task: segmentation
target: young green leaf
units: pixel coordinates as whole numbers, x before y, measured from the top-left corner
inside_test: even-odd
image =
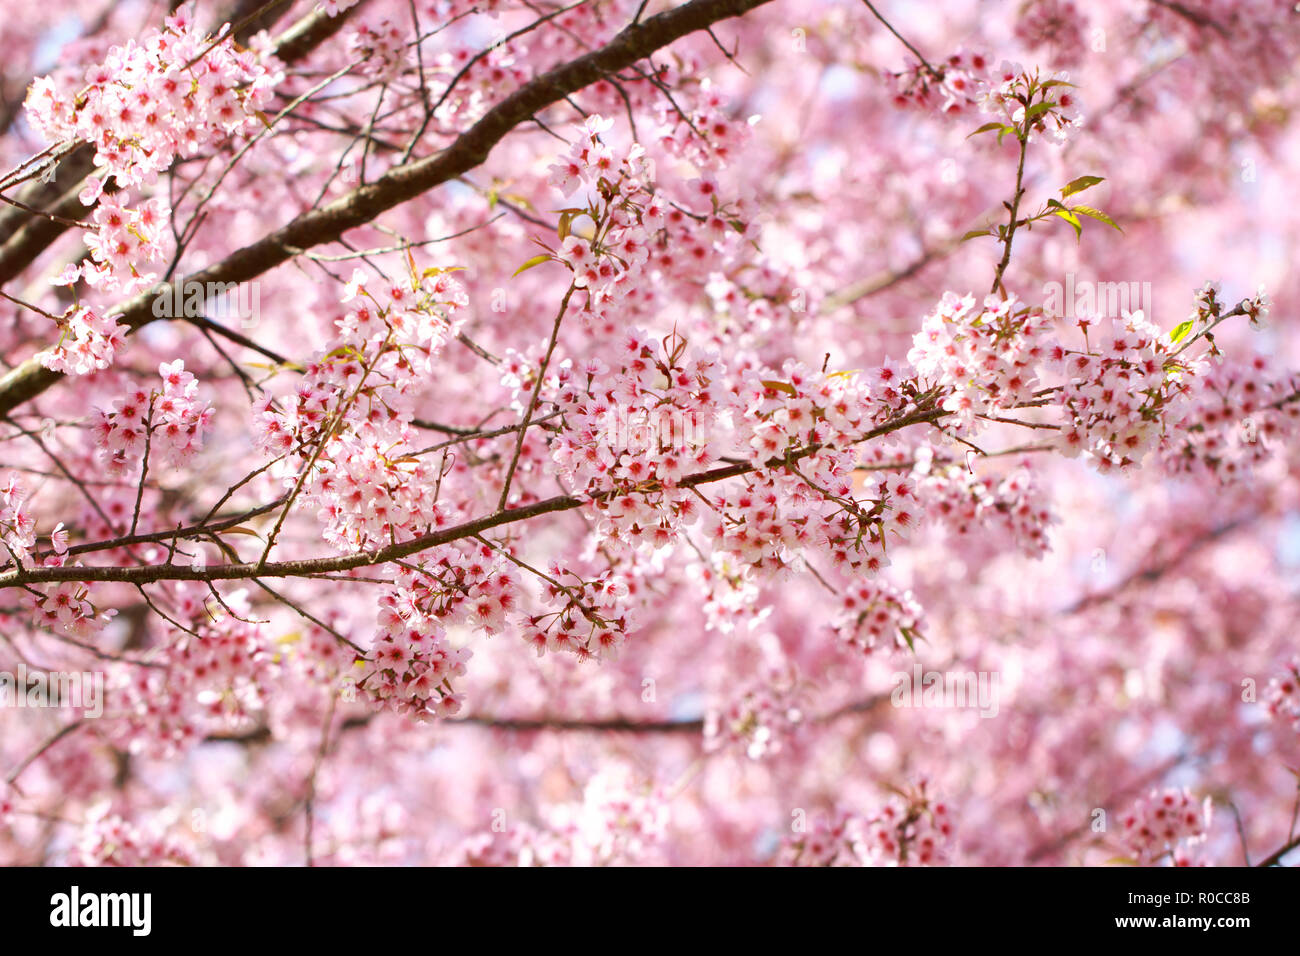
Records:
[[[1122,233],[1123,231],[1107,214],[1095,208],[1083,205],[1077,205],[1072,207],[1072,211],[1089,217],[1108,225],[1114,228]]]
[[[1073,227],[1076,233],[1076,240],[1081,239],[1082,225],[1078,218],[1069,209],[1059,209],[1054,212],[1055,215],[1063,219]]]
[[[1027,111],[1025,115],[1026,120],[1032,120],[1053,108],[1056,104],[1050,101],[1045,101],[1033,105]]]
[[[527,260],[513,273],[512,278],[531,268],[541,264],[554,258],[551,254],[540,254]]]
[[[1070,196],[1085,190],[1104,181],[1103,177],[1085,175],[1077,178],[1068,183],[1060,190],[1062,198],[1066,198]]]

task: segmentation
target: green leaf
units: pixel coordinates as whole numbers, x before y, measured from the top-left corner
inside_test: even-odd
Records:
[[[1053,108],[1056,104],[1051,101],[1044,101],[1031,106],[1027,111],[1025,115],[1025,120],[1032,120]]]
[[[1069,223],[1075,230],[1077,240],[1081,239],[1082,225],[1078,218],[1074,215],[1072,211],[1067,209],[1060,209],[1053,212],[1056,216],[1060,217]]]
[[[1104,181],[1104,178],[1090,175],[1086,175],[1074,179],[1060,190],[1062,198],[1066,198],[1071,195],[1081,192]]]
[[[899,633],[904,639],[910,651],[915,655],[915,648],[914,646],[917,635],[910,627],[899,627]]]
[[[1170,341],[1175,344],[1187,336],[1194,325],[1194,321],[1190,319],[1182,322],[1170,332]]]
[[[985,124],[966,136],[970,138],[976,135],[995,130],[1002,130],[1006,128],[1004,123],[994,121]]]
[[[1107,214],[1095,208],[1083,205],[1072,206],[1072,211],[1089,217],[1108,225],[1114,228],[1122,233],[1123,231]]]
[[[513,273],[512,278],[531,268],[541,264],[554,258],[551,254],[540,254],[527,260]]]
[[[987,236],[991,235],[988,229],[982,230],[973,230],[966,233],[962,236],[960,241],[963,242],[978,237]]]
[[[571,230],[571,226],[575,213],[566,211],[561,213],[558,224],[557,233],[559,240],[562,242],[567,238]]]

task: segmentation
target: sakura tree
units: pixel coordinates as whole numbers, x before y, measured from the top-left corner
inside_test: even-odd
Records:
[[[205,0],[196,4],[47,0],[4,18],[0,200],[0,862],[50,864],[1272,864],[1296,861],[1300,766],[1300,287],[1295,276],[1300,30],[1292,0],[856,2],[852,0]]]

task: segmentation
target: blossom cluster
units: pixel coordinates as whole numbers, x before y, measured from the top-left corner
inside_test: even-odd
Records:
[[[152,661],[156,666],[135,666],[117,673],[109,690],[109,706],[105,711],[107,733],[129,752],[163,758],[186,751],[212,733],[246,731],[256,726],[266,711],[267,693],[279,669],[279,655],[261,623],[251,620],[248,594],[243,588],[218,598],[200,584],[179,583],[172,597],[175,613],[190,625],[186,631],[172,629]]]
[[[1072,68],[1080,60],[1088,46],[1084,34],[1088,20],[1074,0],[1036,0],[1021,8],[1022,12],[1017,21],[1015,33],[1018,38],[1035,47],[1048,49],[1053,63],[1062,67]]]
[[[44,367],[56,372],[72,375],[82,375],[107,368],[112,364],[116,353],[124,347],[128,330],[115,316],[86,305],[72,306],[59,320],[60,334],[57,343],[52,347],[41,352],[38,357]]]
[[[472,652],[466,647],[453,644],[447,628],[461,624],[491,635],[503,629],[518,604],[518,583],[512,567],[490,546],[472,544],[443,546],[428,552],[419,568],[402,567],[394,583],[381,595],[377,634],[356,685],[377,705],[420,719],[457,714],[465,697],[453,690],[450,679],[463,675]]]
[[[1271,717],[1278,720],[1289,720],[1297,731],[1300,731],[1300,657],[1294,657],[1285,667],[1280,675],[1271,679],[1264,693],[1264,703]]]
[[[923,321],[921,330],[915,336],[907,358],[922,378],[947,386],[942,407],[952,413],[952,419],[967,435],[979,431],[977,418],[994,416],[1031,400],[1039,380],[1039,366],[1048,356],[1052,341],[1050,337],[1051,322],[1039,311],[1021,307],[1015,297],[1003,299],[990,295],[978,309],[973,296],[959,297],[949,291]]]
[[[1069,353],[1062,362],[1068,378],[1056,398],[1065,413],[1067,425],[1059,435],[1059,446],[1066,455],[1086,454],[1102,472],[1139,463],[1166,435],[1168,423],[1179,401],[1191,390],[1190,381],[1198,371],[1190,362],[1177,363],[1158,328],[1139,311],[1110,322],[1092,349]]]
[[[729,393],[730,443],[754,470],[743,487],[727,487],[706,497],[710,506],[705,527],[719,548],[756,567],[771,570],[788,567],[807,553],[824,555],[837,570],[875,572],[888,565],[887,542],[909,537],[919,518],[915,500],[915,483],[907,475],[881,475],[869,480],[856,470],[863,454],[857,448],[875,426],[889,432],[887,424],[916,410],[915,391],[906,397],[901,371],[890,361],[866,374],[812,373],[798,362],[786,361],[780,371],[748,369]]]
[[[573,654],[580,660],[615,660],[626,641],[629,626],[628,599],[631,588],[626,575],[610,567],[589,580],[575,570],[552,563],[543,585],[543,599],[552,610],[527,616],[522,622],[522,639],[541,657],[547,652]]]
[[[960,114],[978,106],[990,64],[983,54],[960,51],[950,56],[938,66],[933,68],[917,61],[910,61],[904,70],[887,74],[895,105],[935,111],[944,114]]]
[[[705,746],[709,751],[736,750],[753,760],[759,760],[778,755],[790,739],[805,726],[807,719],[805,693],[792,666],[768,667],[751,686],[738,696],[732,696],[723,707],[712,709],[706,715],[704,732]]]
[[[868,815],[840,812],[831,820],[815,819],[807,832],[784,839],[778,858],[782,864],[797,866],[925,866],[947,864],[951,853],[954,828],[950,809],[946,803],[927,796],[927,783],[923,781],[908,792],[901,792],[873,813]]]
[[[110,608],[101,613],[91,599],[89,586],[82,582],[65,581],[56,584],[36,585],[23,598],[25,607],[30,612],[35,623],[56,632],[76,637],[85,637],[104,627],[117,612]],[[62,556],[52,555],[46,561],[47,565],[62,566]]]
[[[84,239],[91,256],[54,281],[67,285],[82,277],[88,285],[127,296],[152,286],[157,275],[138,268],[161,258],[170,209],[161,197],[132,206],[128,190],[150,187],[178,156],[192,156],[207,145],[256,129],[275,80],[250,51],[239,49],[227,34],[215,40],[193,26],[187,7],[167,18],[165,27],[110,49],[106,60],[87,69],[83,86],[75,75],[41,77],[32,82],[25,101],[28,121],[48,143],[87,142],[93,146],[95,171],[80,194],[83,205],[99,205]],[[124,341],[125,327],[87,307],[74,307],[62,319],[59,345],[40,356],[47,369],[78,375],[108,367]]]
[[[1164,451],[1163,464],[1172,471],[1194,473],[1207,472],[1224,484],[1242,481],[1282,449],[1293,445],[1300,432],[1300,375],[1277,373],[1265,357],[1257,356],[1249,362],[1221,360],[1203,373],[1201,386],[1190,395],[1177,422],[1176,437]]]
[[[689,474],[705,470],[716,460],[708,441],[717,407],[712,377],[715,359],[709,355],[687,356],[684,341],[657,343],[639,328],[626,332],[617,370],[596,359],[576,368],[566,363],[557,371],[554,402],[566,426],[551,445],[550,455],[557,471],[576,491],[592,498],[601,532],[633,547],[645,544],[658,548],[673,541],[681,524],[692,522],[698,513],[698,500],[678,483]]]
[[[735,115],[732,100],[706,77],[698,86],[674,96],[675,103],[658,96],[653,100],[660,126],[655,136],[655,143],[669,155],[685,160],[702,169],[726,168],[738,158],[751,137],[751,129],[758,117],[745,118]],[[671,68],[665,68],[659,72],[661,81],[664,73],[671,73]]]
[[[1212,800],[1207,797],[1199,805],[1187,789],[1153,790],[1136,801],[1123,817],[1120,839],[1139,862],[1149,864],[1205,840],[1212,817]]]
[[[1048,550],[1047,530],[1056,519],[1028,466],[1018,468],[1004,477],[977,474],[965,464],[932,467],[932,450],[924,448],[918,456],[917,476],[918,496],[923,512],[932,520],[940,522],[959,535],[967,535],[978,529],[982,532],[997,530],[1029,557],[1042,557]]]
[[[492,866],[595,866],[645,863],[664,837],[667,824],[667,798],[661,790],[640,784],[630,772],[613,769],[595,775],[585,786],[582,801],[550,807],[542,826],[524,822],[503,826],[468,838],[456,849],[455,862],[463,865]]]
[[[592,198],[586,207],[573,207],[563,212],[565,227],[561,229],[561,248],[557,257],[572,271],[574,286],[586,290],[589,311],[601,312],[631,288],[649,258],[651,237],[663,227],[667,207],[663,199],[654,193],[651,168],[642,146],[634,143],[620,159],[600,137],[614,125],[611,119],[595,115],[588,117],[568,153],[550,167],[549,182],[567,196],[586,189]],[[579,226],[588,219],[593,225],[590,233],[582,236],[572,231],[575,221]]]
[[[406,64],[407,39],[403,28],[388,18],[384,18],[375,24],[361,23],[348,35],[346,44],[349,57],[359,63],[364,74],[374,79],[390,81],[401,74]]]
[[[1004,61],[988,76],[979,93],[979,111],[993,116],[1017,129],[1027,129],[1027,142],[1032,142],[1037,134],[1042,133],[1058,144],[1064,144],[1083,123],[1081,103],[1073,85],[1068,80],[1068,73],[1053,74],[1043,78],[1038,69],[1028,70],[1017,63]]]
[[[1019,63],[1003,60],[996,68],[983,53],[959,51],[936,65],[911,60],[904,70],[888,73],[895,105],[960,116],[974,110],[997,118],[987,129],[997,129],[1000,124],[1015,130],[1027,129],[1031,142],[1035,133],[1045,133],[1061,144],[1082,124],[1081,103],[1066,73],[1044,75],[1037,69],[1028,70]]]
[[[198,398],[198,382],[194,375],[184,369],[184,361],[179,359],[159,366],[162,388],[148,391],[137,389],[113,402],[111,410],[96,409],[92,421],[92,432],[95,444],[112,474],[121,475],[145,457],[146,449],[157,454],[164,464],[181,465],[196,453],[215,414],[210,404]]]
[[[830,631],[835,637],[865,654],[869,654],[882,647],[892,649],[905,646],[912,647],[917,638],[923,636],[923,610],[911,591],[900,589],[883,580],[858,578],[848,583],[839,594],[837,612],[829,625]]]
[[[0,535],[11,556],[23,561],[36,544],[35,521],[29,510],[24,508],[28,493],[26,487],[15,473],[11,472],[0,489]]]
[[[390,544],[396,536],[443,525],[447,517],[434,500],[439,468],[412,454],[415,435],[410,423],[412,403],[420,389],[427,387],[436,357],[460,327],[457,313],[466,303],[463,287],[445,271],[429,268],[406,284],[395,283],[382,290],[358,269],[345,293],[345,302],[356,301],[338,323],[339,335],[309,366],[291,397],[279,399],[269,394],[258,403],[254,431],[260,447],[277,457],[274,471],[290,489],[300,487],[304,501],[317,507],[326,540],[342,551],[359,550],[374,542]]]
[[[101,613],[90,598],[90,588],[85,582],[65,581],[28,587],[22,597],[23,605],[38,626],[75,637],[84,637],[104,627],[117,612],[113,608]],[[24,564],[32,560],[37,543],[36,524],[27,503],[27,489],[15,474],[11,473],[0,487],[0,541],[8,552],[9,559],[0,564]],[[51,550],[45,554],[41,564],[51,567],[62,567],[66,561],[69,533],[60,522],[51,533]]]
[[[68,850],[67,865],[80,867],[101,866],[133,867],[169,865],[174,866],[197,866],[203,862],[191,840],[181,839],[158,818],[143,824],[130,820],[115,812],[107,801],[91,808],[74,845]]]
[[[250,51],[238,49],[228,34],[215,40],[195,26],[186,7],[167,17],[164,28],[111,48],[105,61],[88,69],[81,87],[73,77],[41,77],[32,82],[25,103],[30,124],[50,143],[81,140],[95,146],[95,164],[101,170],[88,186],[82,200],[88,205],[97,200],[110,177],[123,189],[147,185],[178,156],[191,156],[208,143],[249,130],[258,124],[258,111],[268,103],[273,79]]]
[[[438,54],[430,65],[430,74],[449,85],[454,79],[457,84],[439,95],[444,101],[434,115],[452,117],[459,123],[476,120],[491,106],[494,94],[503,87],[526,82],[528,75],[515,53],[515,44],[501,44],[491,47],[485,54],[475,59],[476,48],[469,45],[460,45]],[[390,46],[385,52],[391,62],[393,52]]]

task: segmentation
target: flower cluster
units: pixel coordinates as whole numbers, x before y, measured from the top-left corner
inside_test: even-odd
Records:
[[[159,199],[148,200],[135,209],[126,207],[126,193],[102,195],[91,217],[98,229],[84,234],[86,245],[91,254],[79,267],[73,266],[57,279],[61,284],[75,278],[77,268],[88,286],[129,294],[147,288],[157,279],[156,273],[139,271],[138,265],[159,260],[164,256],[162,243],[168,215],[165,204]]]
[[[875,430],[891,432],[890,422],[916,411],[918,396],[891,361],[869,374],[813,373],[798,363],[786,362],[780,372],[747,369],[728,397],[731,445],[754,469],[743,488],[731,487],[710,497],[707,527],[717,547],[754,566],[771,570],[787,567],[809,550],[826,556],[837,570],[875,572],[888,565],[887,542],[908,538],[919,520],[914,483],[906,474],[865,479],[857,469],[865,454],[858,447]]]
[[[33,82],[26,100],[29,121],[48,142],[80,140],[94,145],[97,171],[79,195],[84,205],[100,204],[93,217],[96,228],[84,234],[91,256],[79,268],[87,284],[128,295],[151,286],[157,275],[140,271],[136,266],[162,258],[169,209],[162,199],[149,200],[132,210],[127,190],[151,185],[179,156],[191,156],[207,145],[257,128],[261,109],[269,99],[273,79],[251,51],[237,49],[228,35],[214,41],[191,24],[188,11],[180,10],[167,19],[165,29],[149,32],[141,41],[110,49],[107,60],[87,70],[84,87],[78,90],[73,78],[42,77]],[[93,336],[95,367],[107,367],[114,349]],[[84,363],[61,358],[57,350],[46,365],[61,371],[82,372]],[[111,178],[121,193],[105,192]],[[100,337],[112,338],[111,325]]]
[[[1212,800],[1207,797],[1199,806],[1187,789],[1154,790],[1136,801],[1123,817],[1121,839],[1139,862],[1146,864],[1154,863],[1180,849],[1180,844],[1193,845],[1203,841],[1206,837],[1212,816]]]
[[[905,70],[888,73],[894,104],[900,107],[913,107],[928,111],[935,110],[944,114],[957,114],[964,113],[977,106],[989,66],[986,56],[978,53],[957,52],[935,68],[919,62],[909,62]]]
[[[386,17],[373,26],[362,22],[348,35],[346,46],[349,57],[359,63],[364,74],[374,79],[390,81],[401,74],[406,64],[407,37],[402,27]]]
[[[1284,668],[1282,674],[1271,679],[1264,693],[1264,702],[1270,716],[1277,720],[1289,720],[1297,731],[1300,731],[1300,656],[1292,659]]]
[[[733,555],[716,551],[707,555],[708,563],[699,566],[695,579],[705,598],[702,608],[706,629],[726,634],[744,630],[766,619],[771,614],[771,608],[760,601],[760,589],[758,577],[749,566],[737,562]]]
[[[279,670],[279,655],[260,624],[248,618],[250,607],[247,592],[241,589],[218,599],[202,585],[178,585],[173,603],[180,618],[191,622],[188,631],[172,631],[155,661],[157,667],[134,667],[118,675],[118,685],[111,687],[108,732],[130,752],[164,758],[183,752],[215,732],[239,733],[255,727],[266,710],[267,693]]]
[[[442,525],[447,519],[433,498],[439,469],[412,454],[415,435],[410,423],[412,403],[418,390],[427,387],[436,357],[460,326],[455,313],[467,303],[462,286],[441,269],[427,269],[407,286],[396,284],[382,292],[358,270],[345,292],[345,301],[357,301],[338,324],[340,337],[309,366],[291,399],[266,398],[258,406],[254,430],[260,447],[278,457],[274,472],[291,488],[301,485],[303,500],[316,506],[325,527],[325,539],[340,550],[360,550],[373,542],[391,543],[395,536]]]
[[[430,67],[430,73],[440,81],[450,84],[455,79],[456,85],[439,95],[445,100],[434,115],[452,118],[458,123],[471,122],[480,117],[492,104],[496,94],[503,88],[528,82],[529,73],[518,63],[514,50],[515,44],[502,43],[489,48],[486,54],[474,59],[479,52],[477,46],[459,45],[437,55]],[[479,9],[483,12],[483,4],[478,4]]]
[[[608,568],[590,581],[576,571],[552,563],[544,585],[544,598],[554,610],[527,616],[522,622],[522,638],[541,657],[547,652],[573,654],[580,660],[596,659],[615,660],[626,640],[628,628],[627,600],[630,589],[626,575]]]
[[[377,635],[357,685],[375,704],[421,720],[458,713],[465,698],[452,689],[451,678],[464,675],[471,650],[451,644],[446,628],[456,625],[470,626],[490,635],[501,630],[518,603],[518,583],[511,567],[488,545],[446,545],[428,552],[421,568],[402,567],[394,585],[381,596]]]
[[[1004,61],[988,78],[979,95],[980,110],[1018,129],[1028,127],[1028,141],[1033,141],[1035,133],[1044,133],[1058,143],[1064,143],[1083,123],[1080,100],[1066,73],[1043,78],[1037,69],[1030,72],[1017,63]]]
[[[999,530],[1027,556],[1037,558],[1048,551],[1047,529],[1056,520],[1028,466],[1020,468],[1000,480],[994,475],[979,476],[963,464],[933,469],[927,463],[917,467],[918,495],[923,512],[960,535],[968,535],[974,530]]]
[[[116,613],[116,609],[110,609],[101,614],[90,598],[89,586],[83,582],[65,581],[60,583],[29,586],[22,597],[23,605],[31,615],[34,623],[56,632],[78,637],[84,637],[104,627]],[[26,505],[27,489],[12,472],[0,488],[0,541],[8,552],[9,560],[0,564],[24,564],[30,560],[37,543],[34,520]],[[60,521],[51,534],[51,553],[46,554],[42,563],[52,568],[65,565],[69,534]]]
[[[919,866],[940,865],[948,862],[953,834],[953,825],[949,808],[944,802],[932,799],[927,793],[927,784],[923,781],[907,792],[901,792],[870,816],[840,812],[832,821],[815,820],[808,832],[785,838],[778,859],[782,864],[796,866]]]
[[[90,306],[72,306],[60,320],[60,337],[56,345],[39,353],[37,357],[43,366],[52,371],[72,375],[82,375],[109,367],[118,351],[125,346],[128,327],[120,323],[115,315],[105,315]]]
[[[708,441],[717,410],[712,377],[715,359],[710,355],[687,356],[684,341],[671,338],[657,344],[638,328],[626,333],[617,370],[596,359],[577,369],[567,363],[558,370],[554,402],[566,426],[550,448],[558,472],[579,492],[591,496],[602,533],[633,547],[645,544],[658,548],[673,541],[681,525],[693,521],[698,512],[698,499],[677,484],[686,475],[706,469],[716,460]]]
[[[1079,62],[1088,45],[1083,34],[1088,20],[1073,0],[1036,0],[1022,6],[1015,32],[1018,39],[1037,48],[1049,48],[1053,64],[1063,67],[1072,67]]]
[[[197,866],[203,862],[190,841],[180,839],[159,819],[151,820],[145,825],[134,823],[111,811],[108,802],[91,808],[76,842],[69,850],[67,862],[69,866],[118,866],[133,867],[166,865],[179,866]]]
[[[875,865],[900,866],[915,865],[926,866],[946,863],[951,849],[953,826],[949,809],[945,802],[930,799],[926,794],[927,787],[924,781],[913,791],[892,799],[867,824],[865,852]]]
[[[673,103],[656,96],[654,103],[660,124],[654,140],[667,154],[686,160],[699,169],[725,168],[740,155],[751,134],[751,126],[758,118],[744,119],[733,114],[731,100],[706,77],[695,89],[681,90]]]
[[[140,388],[114,401],[110,411],[96,409],[92,422],[94,441],[112,474],[120,475],[143,459],[147,449],[158,454],[164,464],[181,465],[201,447],[204,432],[210,425],[214,412],[211,406],[197,397],[198,383],[193,374],[185,370],[183,360],[179,360],[159,366],[163,389],[146,392]]]
[[[915,336],[907,358],[921,377],[945,388],[945,397],[942,405],[965,435],[979,431],[977,418],[996,415],[1030,400],[1039,381],[1038,368],[1051,348],[1050,323],[1039,311],[1019,306],[1017,300],[987,296],[981,308],[976,308],[973,296],[959,297],[949,291],[922,323],[922,329]]]
[[[910,590],[901,590],[879,579],[855,579],[845,586],[839,596],[837,614],[828,627],[834,636],[867,655],[883,646],[888,649],[906,646],[910,648],[922,634],[924,612]]]
[[[104,627],[116,613],[116,609],[108,609],[101,614],[91,599],[88,585],[82,582],[65,582],[55,584],[35,585],[24,597],[24,604],[31,614],[34,622],[53,631],[77,637],[85,637]],[[63,561],[61,556],[53,555],[46,561],[46,565],[61,566]]]
[[[571,840],[566,835],[525,822],[521,822],[506,829],[495,829],[474,834],[464,839],[454,852],[451,862],[455,866],[497,867],[571,866],[573,857]]]
[[[586,208],[573,207],[562,212],[561,249],[556,257],[572,271],[574,286],[587,290],[589,310],[599,311],[629,290],[649,259],[651,238],[663,225],[667,206],[654,193],[644,148],[635,143],[620,160],[600,138],[613,127],[613,120],[594,115],[587,119],[569,153],[550,167],[550,183],[568,196],[583,188],[594,194]],[[575,222],[580,225],[589,218],[593,226],[589,233],[582,236],[572,231]]]
[[[30,512],[24,508],[27,497],[26,487],[12,471],[0,488],[0,538],[10,554],[20,562],[24,561],[36,544],[35,521]]]
[[[455,855],[456,863],[483,866],[596,866],[644,862],[662,840],[667,825],[667,802],[664,793],[638,784],[630,773],[613,770],[594,775],[585,788],[582,801],[549,808],[545,826],[521,823],[473,836],[462,843]]]
[[[785,743],[805,725],[806,719],[804,695],[792,666],[771,669],[741,695],[732,699],[721,709],[710,710],[705,718],[704,739],[708,751],[735,750],[745,753],[751,760],[760,760],[780,753]]]
[[[1178,472],[1207,472],[1224,484],[1243,480],[1272,457],[1279,448],[1292,445],[1300,431],[1300,375],[1275,373],[1264,356],[1256,356],[1250,363],[1222,361],[1206,370],[1199,387],[1188,399],[1176,425],[1176,440],[1168,442],[1163,455],[1165,467]]]
[[[178,156],[194,155],[204,145],[258,126],[258,111],[267,104],[273,79],[249,51],[239,49],[228,35],[215,41],[195,27],[184,7],[166,19],[164,28],[110,49],[107,60],[87,70],[82,87],[73,77],[40,77],[31,84],[25,103],[30,124],[50,143],[79,139],[96,147],[95,164],[101,170],[88,187],[82,201],[93,204],[111,176],[122,189],[148,184]]]
[[[790,866],[821,867],[838,866],[864,866],[865,849],[864,822],[861,817],[848,813],[840,813],[832,820],[814,819],[807,831],[785,839],[782,844],[778,858],[782,864]]]
[[[1189,363],[1177,363],[1156,327],[1139,311],[1110,322],[1110,328],[1098,337],[1093,349],[1065,354],[1063,364],[1067,379],[1056,398],[1066,417],[1066,426],[1059,435],[1059,446],[1066,455],[1086,454],[1103,473],[1113,467],[1127,467],[1139,463],[1164,437],[1170,415],[1180,399],[1190,390],[1189,379],[1196,373]]]

